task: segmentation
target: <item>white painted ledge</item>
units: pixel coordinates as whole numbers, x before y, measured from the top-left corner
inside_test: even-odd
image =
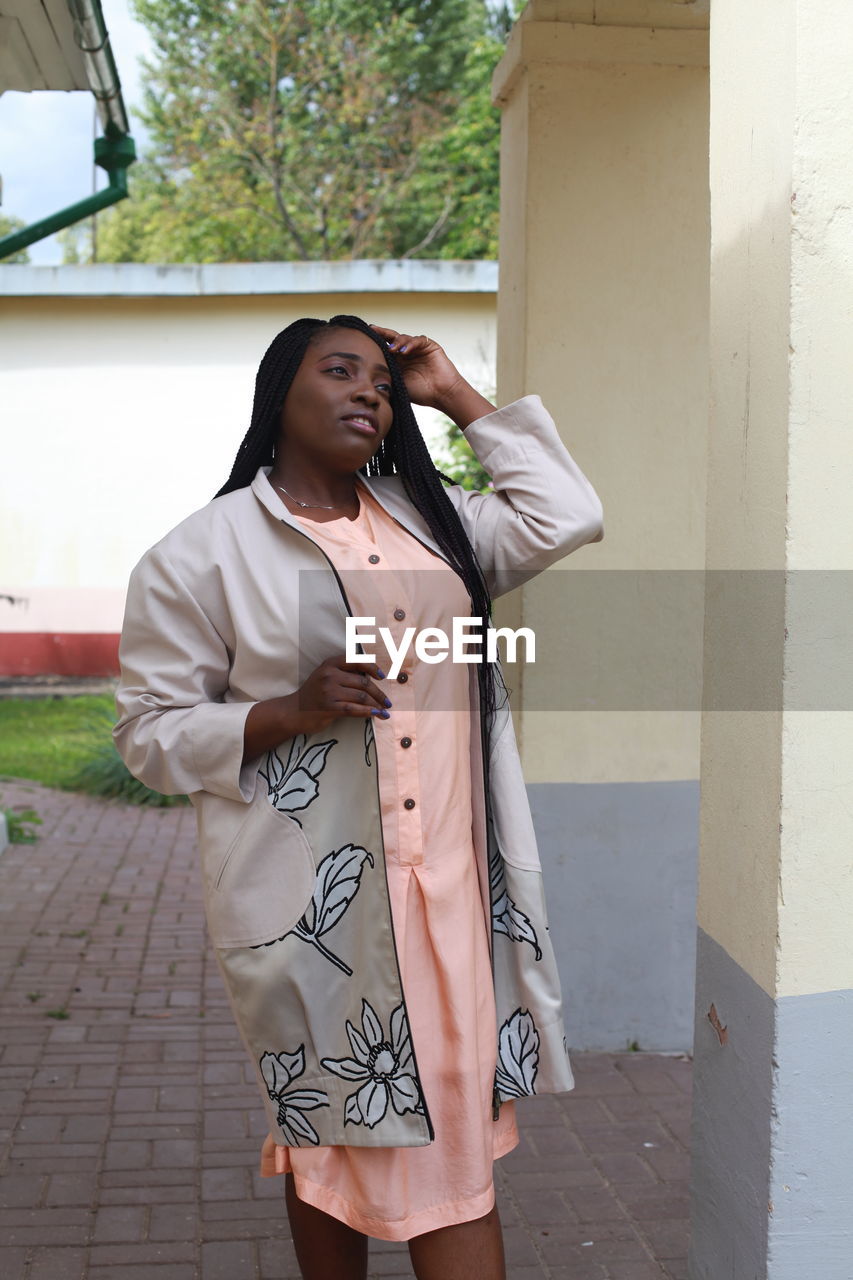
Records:
[[[0,265],[0,297],[128,297],[284,295],[354,293],[497,293],[499,268],[496,261],[416,260],[403,259],[220,264],[115,264],[69,265],[54,267],[12,264]]]

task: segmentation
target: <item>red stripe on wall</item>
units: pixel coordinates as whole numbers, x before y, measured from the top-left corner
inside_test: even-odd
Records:
[[[119,673],[118,653],[119,635],[99,633],[28,633],[0,632],[0,676],[62,675],[67,676],[113,676]]]

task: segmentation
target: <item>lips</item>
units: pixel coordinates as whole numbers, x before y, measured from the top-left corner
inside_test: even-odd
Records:
[[[341,419],[345,424],[359,431],[364,434],[374,435],[378,433],[378,428],[376,420],[372,414],[364,412],[345,416]]]

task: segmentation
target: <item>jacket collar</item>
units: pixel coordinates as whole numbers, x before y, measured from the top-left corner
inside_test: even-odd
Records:
[[[409,499],[399,475],[367,477],[358,472],[357,479],[392,518],[448,564],[447,557],[436,542],[428,525]],[[260,466],[250,487],[257,499],[274,518],[306,536],[305,527],[293,517],[269,481],[270,466]]]

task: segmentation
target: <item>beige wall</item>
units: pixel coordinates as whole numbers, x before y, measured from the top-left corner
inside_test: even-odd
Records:
[[[492,87],[503,109],[501,283],[498,319],[499,391],[506,398],[537,390],[553,410],[566,443],[603,498],[606,537],[519,592],[505,613],[535,628],[542,659],[513,675],[514,705],[528,781],[646,781],[699,777],[699,686],[702,626],[701,595],[693,608],[703,562],[707,432],[707,135],[708,101],[707,36],[695,6],[652,5],[532,4],[517,25]],[[610,707],[616,687],[633,684],[631,636],[647,571],[672,571],[666,590],[690,612],[680,657],[689,686],[675,710],[623,710],[587,713],[558,705],[568,668],[581,652],[589,667],[588,705]],[[571,612],[567,571],[626,569],[624,599],[609,591],[580,616]],[[664,18],[697,30],[620,26],[629,14],[639,22]]]
[[[853,113],[849,91],[853,36],[848,5],[762,0],[746,9],[730,0],[716,0],[712,53],[719,84],[711,131],[712,229],[712,402],[707,551],[709,568],[765,570],[776,586],[766,604],[757,604],[749,625],[762,647],[773,710],[708,713],[703,724],[703,791],[699,923],[767,993],[781,997],[853,987],[853,944],[848,926],[853,880],[853,787],[849,767],[853,716],[841,700],[833,704],[832,659],[849,662],[845,578],[816,572],[852,568],[850,406],[853,401],[853,169],[849,163]],[[725,633],[709,630],[709,666],[725,662]]]

